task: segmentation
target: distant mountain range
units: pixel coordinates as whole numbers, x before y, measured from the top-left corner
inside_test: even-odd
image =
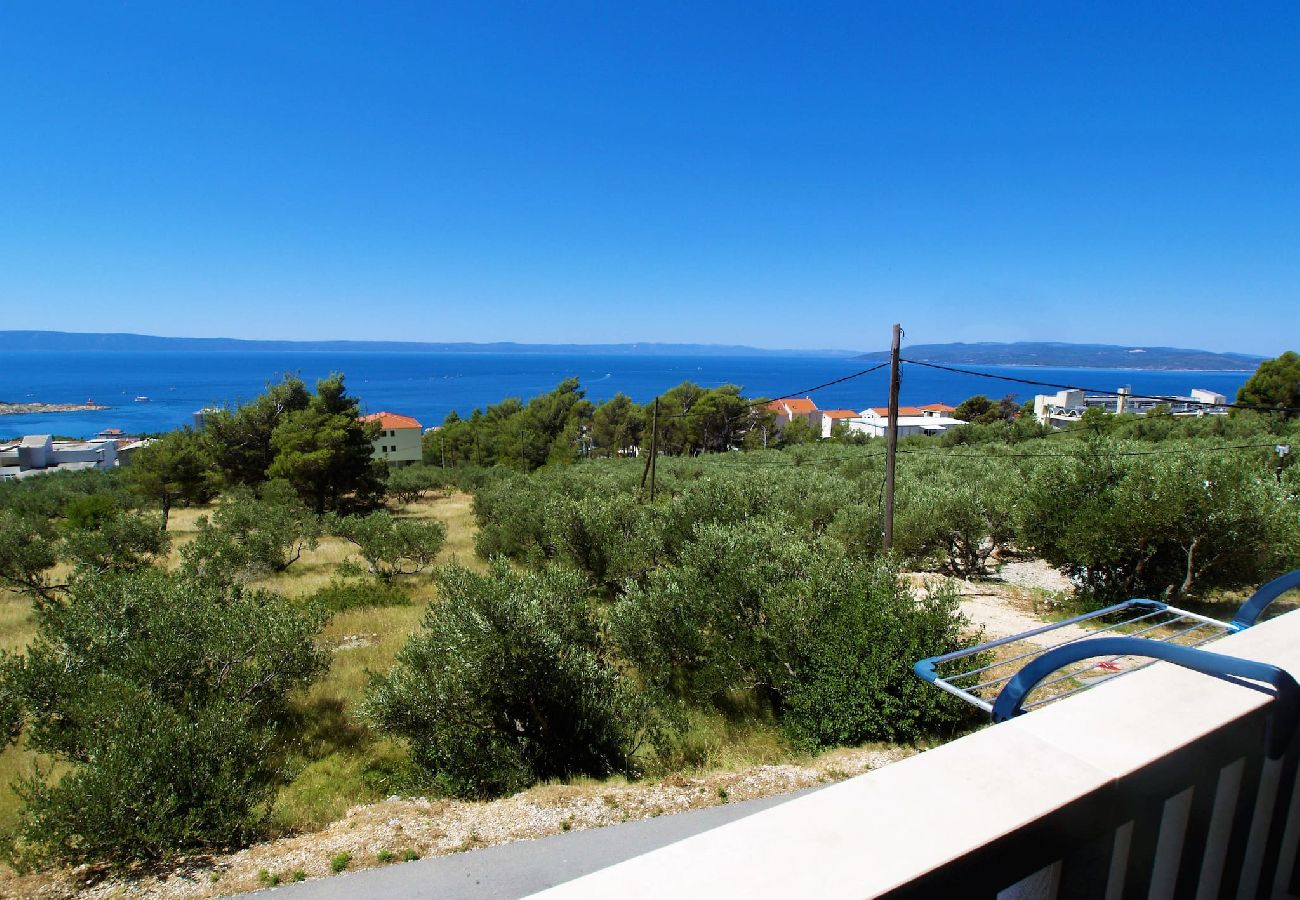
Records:
[[[1256,355],[1165,347],[1062,343],[1058,342],[974,343],[920,344],[903,347],[902,356],[915,361],[951,365],[1028,366],[1121,369],[1225,371],[1253,371],[1264,358]],[[861,355],[859,359],[875,361],[890,359],[888,350]]]
[[[862,351],[829,349],[807,350],[771,350],[738,345],[649,343],[602,344],[530,344],[511,342],[478,343],[456,342],[351,341],[347,340],[307,341],[164,337],[122,333],[75,333],[52,331],[0,331],[0,351],[129,352],[177,351],[182,352],[320,352],[406,352],[523,353],[582,355],[709,356],[854,357]]]
[[[348,352],[538,353],[562,355],[832,357],[887,361],[888,351],[868,353],[838,349],[795,350],[758,348],[740,345],[649,343],[598,344],[557,344],[372,341],[302,341],[164,337],[123,333],[84,333],[0,330],[0,352],[31,351],[93,352]],[[906,347],[902,355],[913,360],[953,365],[1043,366],[1087,368],[1238,371],[1255,369],[1265,357],[1236,353],[1220,353],[1190,349],[1053,342],[916,344]]]

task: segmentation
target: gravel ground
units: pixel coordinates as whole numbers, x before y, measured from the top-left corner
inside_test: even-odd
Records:
[[[1055,592],[1068,592],[1074,589],[1073,583],[1063,574],[1041,559],[1032,559],[1021,561],[1013,561],[1002,564],[997,575],[1003,583],[1020,587]]]
[[[407,849],[424,857],[447,854],[754,798],[776,795],[854,776],[916,753],[905,746],[832,751],[809,765],[776,765],[694,777],[672,776],[660,782],[606,785],[541,786],[498,801],[479,803],[423,798],[395,798],[350,809],[343,818],[321,831],[267,842],[233,854],[185,861],[166,873],[130,878],[86,870],[22,877],[6,872],[0,875],[0,896],[44,898],[206,898],[248,891],[267,886],[258,876],[262,870],[288,882],[298,870],[308,879],[331,875],[330,859],[341,853],[351,854],[350,870],[380,865],[376,854],[386,851],[399,857]]]
[[[1074,589],[1068,578],[1042,560],[1034,559],[1003,563],[995,579],[975,582],[927,573],[910,573],[906,576],[917,587],[932,589],[940,584],[951,584],[960,596],[960,609],[973,625],[983,629],[984,639],[989,640],[1021,633],[1045,624],[1045,619],[1038,615],[1037,598],[1045,594],[1064,594]],[[1086,636],[1088,631],[1072,626],[1065,626],[1046,635],[1026,638],[1028,642],[1042,645]]]

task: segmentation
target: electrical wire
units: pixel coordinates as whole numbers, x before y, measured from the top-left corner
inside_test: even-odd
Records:
[[[966,375],[1035,386],[1051,387],[1064,390],[1076,390],[1097,395],[1121,397],[1122,391],[1109,390],[1021,378],[908,359],[900,358],[900,362]],[[1129,394],[1122,394],[1130,399],[1147,400],[1212,408],[1245,409],[1267,412],[1300,413],[1300,407],[1273,407],[1253,404],[1231,403],[1220,404],[1164,395]]]
[[[1176,448],[1157,450],[1133,451],[1112,451],[1102,454],[1109,458],[1158,455],[1197,454],[1251,449],[1274,448],[1279,445],[1276,441],[1267,443],[1242,444],[1207,447]],[[900,448],[897,452],[901,454],[940,454],[950,458],[1004,459],[1013,458],[1060,458],[1066,454],[1062,452],[1052,453],[966,453],[954,452],[949,448]]]

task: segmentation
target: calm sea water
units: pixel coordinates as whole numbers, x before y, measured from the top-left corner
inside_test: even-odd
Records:
[[[366,412],[387,410],[417,417],[426,427],[438,423],[454,408],[461,415],[509,396],[527,398],[546,391],[568,376],[578,376],[592,401],[600,402],[622,391],[641,403],[687,379],[704,386],[738,383],[748,395],[781,396],[868,368],[864,361],[833,358],[604,356],[537,354],[311,352],[205,353],[102,353],[0,352],[0,402],[80,403],[89,400],[111,407],[103,411],[0,416],[0,437],[45,433],[85,437],[112,426],[131,433],[164,431],[191,423],[194,410],[251,399],[287,371],[311,382],[337,370],[346,374],[348,391],[359,397]],[[1184,394],[1197,386],[1233,396],[1250,373],[990,367],[973,367],[985,372],[1109,390],[1128,385],[1136,394]],[[994,397],[1014,392],[1021,401],[1050,390],[905,365],[900,396],[903,404],[956,403],[978,392]],[[885,369],[813,394],[819,407],[859,409],[887,404],[889,372]]]

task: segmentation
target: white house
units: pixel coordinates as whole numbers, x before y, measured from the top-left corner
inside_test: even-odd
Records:
[[[422,425],[414,418],[384,411],[361,417],[363,423],[378,422],[380,429],[379,436],[374,440],[372,457],[386,460],[390,466],[403,466],[418,463],[422,458]]]
[[[968,424],[963,420],[953,418],[945,414],[945,410],[952,410],[945,404],[930,404],[924,407],[902,406],[898,407],[898,434],[899,438],[915,435],[937,435],[952,427]],[[850,430],[872,437],[885,437],[889,431],[887,406],[863,409],[857,418],[847,420]]]
[[[821,422],[821,437],[830,438],[835,424],[841,422],[847,422],[858,417],[859,413],[853,410],[836,409],[838,410],[820,410]]]
[[[782,429],[794,419],[801,418],[816,430],[820,431],[822,427],[821,413],[814,402],[809,398],[785,398],[769,402],[766,407],[776,413],[775,425],[778,431]]]

